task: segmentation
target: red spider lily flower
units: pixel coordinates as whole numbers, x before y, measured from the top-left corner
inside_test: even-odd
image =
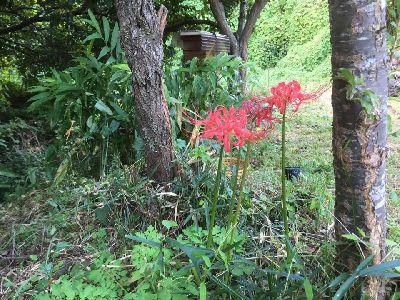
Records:
[[[243,102],[242,107],[247,113],[251,120],[255,121],[256,128],[262,125],[266,128],[273,128],[273,122],[275,119],[273,116],[273,107],[267,103],[266,98],[253,97],[249,100]]]
[[[310,101],[316,99],[319,95],[319,93],[306,94],[301,92],[301,87],[300,83],[295,80],[287,83],[282,82],[275,86],[271,88],[271,96],[266,98],[270,106],[276,107],[279,111],[281,115],[285,114],[288,107],[291,106],[293,112],[297,112],[300,106],[305,102]]]
[[[250,141],[254,141],[258,139],[260,135],[259,133],[253,132],[247,129],[248,121],[247,114],[245,110],[241,108],[234,108],[232,107],[228,109],[224,107],[220,107],[208,112],[208,118],[202,120],[192,121],[193,124],[199,126],[204,126],[203,132],[199,137],[211,139],[215,138],[220,141],[224,146],[226,152],[230,152],[231,148],[231,145],[241,147],[246,143]]]

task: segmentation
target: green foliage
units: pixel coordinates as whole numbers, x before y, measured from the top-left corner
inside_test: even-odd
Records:
[[[369,89],[365,89],[365,80],[361,77],[355,76],[351,70],[344,68],[340,68],[337,78],[342,80],[346,82],[346,96],[349,101],[353,101],[361,105],[364,110],[369,118],[373,118],[376,117],[375,112],[375,107],[377,107],[379,99],[375,93]]]
[[[184,107],[198,113],[202,113],[214,108],[219,105],[228,105],[238,104],[241,99],[239,95],[240,93],[240,86],[236,79],[238,69],[242,63],[238,59],[226,54],[220,54],[214,57],[208,57],[201,61],[195,58],[185,64],[185,66],[172,70],[166,70],[165,79],[165,83],[168,90],[168,94],[167,101],[172,104],[179,103]]]
[[[49,74],[50,68],[64,69],[71,66],[73,57],[82,50],[82,40],[90,30],[78,16],[86,13],[88,7],[84,6],[82,1],[72,0],[68,1],[62,0],[56,0],[46,3],[39,1],[24,0],[12,1],[1,1],[0,7],[2,11],[0,18],[0,30],[11,29],[10,33],[2,34],[2,41],[0,49],[0,63],[1,69],[16,71],[21,75],[23,81],[31,84],[36,82],[36,77],[42,74]],[[91,2],[90,8],[95,9],[96,13],[102,15],[110,15],[113,10],[113,2],[109,0]],[[39,22],[30,22],[36,20]],[[22,25],[21,27],[15,25]]]
[[[219,54],[218,56],[212,57],[208,57],[200,61],[196,57],[182,67],[166,69],[164,79],[166,90],[166,98],[169,108],[175,137],[183,138],[180,133],[187,131],[183,116],[185,112],[189,111],[198,115],[202,115],[207,111],[221,105],[228,106],[238,104],[242,99],[240,84],[237,80],[237,70],[242,65],[241,61],[227,54]]]
[[[90,20],[85,20],[97,31],[85,39],[89,44],[86,50],[85,56],[75,58],[76,65],[60,72],[53,69],[53,77],[41,79],[40,84],[29,90],[35,94],[30,100],[29,110],[44,113],[47,117],[56,135],[56,142],[48,148],[48,160],[62,160],[55,175],[55,182],[60,183],[70,167],[76,167],[75,162],[79,162],[79,168],[73,168],[82,171],[82,160],[84,161],[86,174],[104,176],[109,158],[113,155],[118,155],[126,163],[132,163],[134,159],[134,152],[127,145],[132,145],[135,137],[133,102],[130,87],[131,74],[125,62],[118,38],[119,31],[117,22],[111,29],[107,19],[103,18],[101,27],[93,15],[89,10]],[[91,50],[94,43],[102,44],[101,52],[94,56]]]
[[[31,125],[19,118],[15,118],[6,123],[0,125],[0,200],[5,198],[7,191],[16,194],[20,194],[33,187],[41,180],[42,182],[46,178],[43,152],[41,143],[38,139],[39,129]]]
[[[312,40],[318,35],[320,31],[329,28],[327,1],[323,0],[312,1],[310,0],[303,1],[287,0],[284,5],[279,0],[269,1],[267,6],[262,13],[259,22],[251,39],[249,46],[250,60],[257,62],[260,66],[267,67],[274,67],[280,59],[284,57],[292,47],[300,46]],[[329,40],[323,40],[325,48],[329,44]],[[308,68],[317,66],[309,62]],[[312,45],[318,46],[317,40]],[[307,56],[312,57],[311,53]]]
[[[387,38],[390,57],[391,58],[396,55],[398,58],[399,52],[398,54],[399,35],[400,25],[399,27],[400,21],[400,2],[399,0],[395,0],[393,1],[389,1],[388,3],[387,14],[388,19],[387,22],[387,29],[388,33]]]
[[[327,0],[311,0],[299,1],[291,0],[283,1],[275,0],[270,1],[262,13],[249,44],[249,59],[262,68],[268,68],[263,72],[259,72],[257,80],[252,80],[251,87],[257,93],[280,81],[296,79],[304,83],[310,83],[327,81],[331,74],[330,57],[331,51],[330,40],[328,7]]]

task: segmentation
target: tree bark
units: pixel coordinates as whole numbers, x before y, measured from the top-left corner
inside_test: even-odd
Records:
[[[247,14],[247,0],[241,0],[240,5],[238,28],[236,32],[234,33],[227,20],[223,3],[219,0],[209,0],[210,6],[214,16],[220,29],[223,34],[227,35],[230,41],[231,54],[242,59],[243,62],[247,62],[248,58],[248,43],[255,26],[256,22],[260,15],[268,0],[256,0]],[[246,91],[246,81],[247,75],[246,68],[241,68],[239,71],[239,77],[243,87],[243,91]]]
[[[163,60],[163,33],[166,23],[167,9],[162,5],[158,13],[155,11],[153,0],[116,0],[117,13],[121,28],[120,35],[122,46],[132,73],[132,86],[135,103],[135,109],[139,133],[144,142],[144,154],[147,166],[147,174],[159,182],[166,182],[172,179],[175,174],[175,168],[173,164],[174,153],[173,155],[172,137],[169,113],[163,92],[162,78],[163,74],[162,68]]]
[[[365,256],[374,255],[374,264],[380,263],[385,256],[386,218],[385,177],[385,161],[387,153],[386,145],[387,141],[387,101],[388,87],[386,33],[386,0],[329,0],[330,21],[331,26],[333,87],[332,94],[333,118],[333,147],[336,188],[335,213],[335,225],[337,244],[337,266],[339,270],[354,270],[363,258],[360,254],[360,249]],[[379,103],[375,108],[376,118],[369,118],[359,104],[346,98],[346,82],[336,77],[340,68],[350,69],[354,75],[363,77],[365,81],[365,88],[373,92],[379,99]],[[384,291],[382,281],[377,278],[368,278],[364,283],[361,292],[368,294],[371,299],[384,299]],[[361,246],[361,250],[355,243],[344,239],[343,234],[353,233],[359,236],[358,228],[365,232],[366,237],[360,239],[368,241],[372,246]]]

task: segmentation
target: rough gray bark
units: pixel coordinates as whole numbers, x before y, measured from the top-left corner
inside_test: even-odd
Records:
[[[336,221],[335,228],[338,242],[337,249],[337,265],[340,270],[354,270],[361,260],[360,250],[355,244],[345,240],[342,236],[350,232],[358,235],[357,227],[361,229],[368,235],[364,240],[371,243],[371,247],[361,246],[365,256],[373,254],[375,264],[380,263],[385,255],[386,219],[385,176],[385,161],[387,153],[386,145],[387,141],[387,101],[388,87],[386,33],[386,0],[329,0],[329,5],[331,29],[333,81],[332,99],[333,113],[333,146],[336,189],[335,212]],[[375,108],[376,118],[368,118],[360,105],[347,99],[345,90],[346,82],[335,77],[341,67],[349,69],[356,75],[364,77],[366,84],[366,88],[374,92],[379,98],[379,105]],[[367,293],[371,299],[384,299],[384,291],[382,283],[378,278],[369,278],[364,283],[362,292]]]
[[[157,14],[152,0],[116,0],[117,13],[121,29],[120,33],[121,43],[132,73],[132,84],[136,116],[140,135],[144,142],[144,154],[147,165],[148,175],[160,182],[166,182],[173,178],[175,171],[173,163],[173,154],[170,119],[168,110],[163,92],[162,78],[163,74],[162,68],[163,58],[163,33],[166,22],[167,10],[163,5]]]
[[[260,15],[268,0],[256,0],[252,6],[249,12],[247,12],[247,0],[241,0],[240,5],[240,9],[238,27],[237,31],[234,33],[227,20],[223,3],[219,0],[209,0],[210,6],[214,16],[222,33],[229,37],[231,48],[231,54],[241,58],[246,63],[248,59],[248,43],[255,26],[256,22]],[[246,68],[240,68],[240,78],[243,84],[243,89],[246,90]]]

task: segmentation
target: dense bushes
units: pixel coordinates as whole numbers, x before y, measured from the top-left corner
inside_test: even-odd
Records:
[[[131,92],[131,76],[129,68],[125,63],[124,56],[119,43],[119,34],[118,23],[111,27],[107,19],[103,18],[102,27],[98,22],[90,12],[91,20],[86,20],[96,31],[84,40],[89,43],[83,56],[75,58],[76,65],[62,71],[53,70],[53,76],[41,79],[40,84],[30,90],[35,94],[30,100],[29,110],[46,114],[56,138],[48,150],[48,159],[57,162],[62,160],[55,175],[56,182],[60,181],[70,168],[79,170],[79,174],[101,176],[105,174],[109,159],[114,155],[118,155],[124,163],[133,163],[137,158],[132,147],[126,147],[126,145],[134,145],[135,138],[133,100]],[[102,47],[100,53],[93,53],[92,48],[94,43]]]
[[[313,1],[309,0],[303,1],[287,0],[284,7],[281,1],[276,0],[270,2],[262,14],[258,25],[253,35],[249,46],[250,60],[255,61],[260,67],[267,68],[275,67],[284,69],[301,70],[308,72],[318,69],[321,64],[326,64],[330,53],[328,9],[326,0],[319,0]],[[328,64],[321,69],[325,70],[329,68]],[[323,71],[322,75],[326,76]],[[283,62],[279,61],[283,58]]]

